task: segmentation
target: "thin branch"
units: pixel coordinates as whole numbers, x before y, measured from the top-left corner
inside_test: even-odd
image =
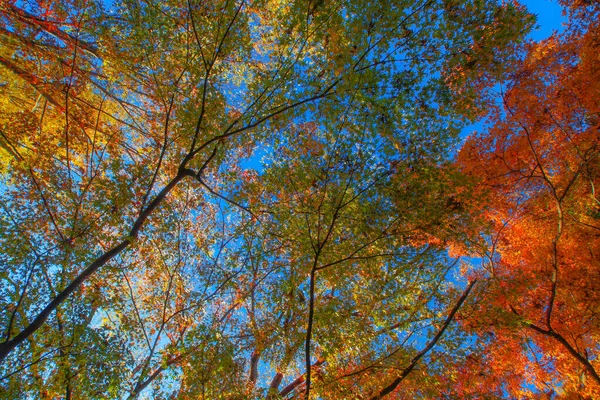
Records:
[[[370,399],[373,400],[378,400],[393,392],[415,367],[421,358],[422,358],[432,349],[442,336],[452,321],[454,317],[468,296],[471,290],[477,281],[475,278],[467,287],[437,333],[421,351],[415,355],[408,366],[402,370],[401,374],[395,380],[385,387],[375,396]]]

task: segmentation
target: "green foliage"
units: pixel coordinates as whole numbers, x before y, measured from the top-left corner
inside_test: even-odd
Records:
[[[478,114],[487,89],[504,76],[504,68],[532,20],[519,6],[492,1],[204,1],[194,0],[87,2],[6,2],[0,11],[0,122],[1,204],[0,257],[0,384],[5,398],[256,398],[264,395],[275,372],[283,374],[285,386],[309,370],[306,383],[290,388],[316,398],[349,398],[374,395],[397,377],[399,365],[406,365],[440,329],[456,301],[458,280],[448,280],[457,263],[446,254],[448,246],[467,246],[475,230],[472,182],[450,165],[462,126]],[[414,377],[408,387],[425,386],[420,396],[434,396],[439,385],[434,374],[444,368],[431,357],[423,374]],[[450,328],[438,344],[440,353],[460,350],[461,334]]]

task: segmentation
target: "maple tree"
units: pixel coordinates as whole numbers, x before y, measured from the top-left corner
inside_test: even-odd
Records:
[[[479,113],[488,89],[504,76],[518,41],[533,22],[522,7],[509,3],[472,0],[380,1],[128,1],[4,1],[0,6],[0,131],[2,186],[0,310],[2,322],[0,382],[3,397],[62,398],[235,398],[303,396],[307,398],[380,397],[406,389],[433,396],[441,387],[430,379],[445,367],[444,354],[461,354],[463,334],[452,322],[475,284],[448,279],[462,264],[446,255],[447,244],[466,244],[473,231],[473,184],[449,162],[462,124]],[[423,374],[412,374],[418,363]]]
[[[596,190],[599,183],[600,73],[600,31],[598,2],[563,2],[569,21],[565,32],[526,46],[524,59],[514,65],[510,81],[490,115],[490,131],[469,138],[461,153],[460,162],[465,170],[481,179],[482,192],[489,192],[484,207],[491,229],[483,245],[487,282],[471,318],[463,323],[479,336],[482,346],[457,372],[463,381],[475,383],[462,388],[461,396],[490,392],[491,388],[499,395],[508,394],[515,397],[596,398],[600,395],[600,366],[597,359],[600,328],[598,317],[599,292],[599,200]]]

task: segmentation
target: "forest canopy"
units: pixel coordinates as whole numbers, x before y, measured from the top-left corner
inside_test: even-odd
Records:
[[[600,2],[560,0],[567,23],[564,30],[538,42],[527,38],[537,19],[518,1],[446,0],[163,0],[6,0],[0,8],[0,399],[425,399],[514,398],[591,399],[600,397],[600,196]],[[465,129],[478,120],[482,129],[466,137]]]

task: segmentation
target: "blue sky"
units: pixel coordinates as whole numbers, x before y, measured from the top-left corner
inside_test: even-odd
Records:
[[[544,0],[520,0],[520,2],[528,8],[531,12],[537,16],[537,23],[538,27],[531,32],[529,36],[531,39],[538,40],[544,39],[550,36],[553,31],[563,31],[562,23],[566,20],[562,15],[562,11],[560,6],[556,1]]]

